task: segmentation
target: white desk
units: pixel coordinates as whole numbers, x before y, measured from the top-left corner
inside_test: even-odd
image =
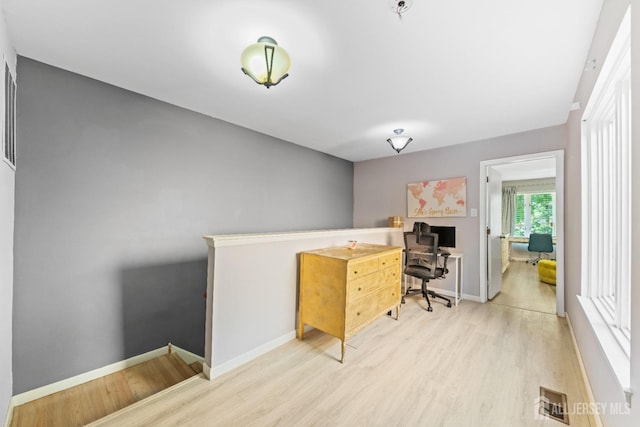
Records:
[[[436,279],[428,281],[428,288],[429,288],[445,295],[454,297],[454,302],[456,306],[462,299],[463,267],[463,253],[453,253],[448,257],[447,266],[449,273],[443,278]],[[408,285],[414,287],[420,287],[421,283],[420,279],[403,274],[403,293],[405,293]],[[442,265],[440,260],[441,256],[439,256],[439,265]]]

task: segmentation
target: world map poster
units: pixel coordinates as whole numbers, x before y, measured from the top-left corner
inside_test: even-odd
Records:
[[[467,216],[466,202],[466,176],[457,178],[409,183],[407,187],[408,217],[463,217]]]

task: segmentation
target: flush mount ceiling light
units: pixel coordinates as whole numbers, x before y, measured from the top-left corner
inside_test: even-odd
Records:
[[[241,54],[241,59],[242,71],[257,83],[263,85],[268,88],[275,85],[288,76],[287,72],[290,66],[290,59],[288,54],[284,49],[277,45],[276,41],[271,37],[263,36],[258,39],[256,43],[248,46]]]
[[[402,13],[403,13],[409,9],[412,5],[413,4],[413,0],[389,0],[390,9],[400,17],[398,18],[402,18]]]
[[[395,129],[394,132],[397,135],[386,140],[398,154],[412,141],[411,137],[404,136],[400,135],[404,132],[404,129]]]

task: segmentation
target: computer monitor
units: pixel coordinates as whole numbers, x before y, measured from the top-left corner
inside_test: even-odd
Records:
[[[438,226],[430,225],[430,232],[438,234],[438,243],[439,247],[455,248],[456,244],[456,227],[452,226]]]

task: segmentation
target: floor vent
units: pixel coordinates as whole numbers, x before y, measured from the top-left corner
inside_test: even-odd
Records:
[[[569,425],[567,398],[565,393],[560,393],[540,386],[539,413],[545,417],[559,421],[565,424]]]

